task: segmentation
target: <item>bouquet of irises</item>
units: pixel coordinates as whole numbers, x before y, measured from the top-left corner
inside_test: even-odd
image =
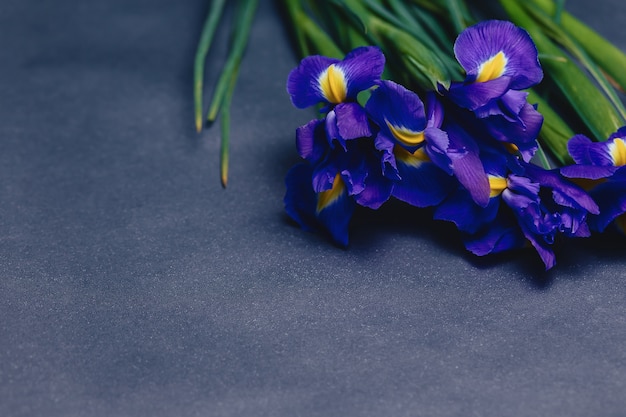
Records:
[[[475,19],[463,1],[333,0],[314,2],[282,1],[303,61],[288,75],[287,90],[296,108],[317,107],[321,116],[296,129],[296,148],[303,161],[287,172],[285,203],[286,213],[304,229],[325,231],[336,243],[347,246],[351,216],[358,205],[375,210],[393,198],[419,208],[431,207],[434,219],[452,222],[460,231],[466,249],[479,256],[532,245],[548,270],[555,265],[554,243],[563,238],[584,237],[626,224],[626,150],[626,113],[617,91],[626,87],[624,54],[563,10],[562,3],[549,0],[499,1],[509,19]],[[582,133],[576,135],[570,126],[581,127]]]

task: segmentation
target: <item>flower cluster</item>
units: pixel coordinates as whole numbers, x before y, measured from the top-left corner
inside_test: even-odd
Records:
[[[306,230],[326,229],[337,243],[347,245],[350,219],[357,205],[377,209],[392,197],[417,207],[434,207],[435,219],[453,222],[462,233],[466,248],[478,256],[533,245],[548,269],[556,264],[552,244],[560,237],[584,237],[590,235],[589,218],[599,228],[626,210],[626,202],[610,200],[611,208],[603,215],[590,195],[570,178],[606,179],[590,192],[600,201],[616,187],[626,188],[626,172],[614,167],[626,163],[626,132],[619,133],[602,151],[582,137],[572,139],[570,148],[579,165],[576,169],[547,170],[533,164],[531,159],[538,148],[537,139],[544,118],[527,100],[526,89],[540,82],[543,75],[535,45],[523,29],[504,21],[485,21],[467,29],[457,38],[454,46],[455,56],[466,74],[465,80],[425,94],[424,101],[414,92],[392,81],[381,79],[386,59],[377,47],[359,47],[340,60],[319,56],[306,57],[289,75],[287,86],[293,104],[300,109],[320,104],[323,118],[314,120],[296,130],[297,151],[304,161],[289,170],[286,180],[285,208],[289,215]]]

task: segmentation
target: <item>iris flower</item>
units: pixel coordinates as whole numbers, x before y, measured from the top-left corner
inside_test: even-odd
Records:
[[[469,27],[459,35],[454,45],[455,57],[466,72],[466,80],[462,83],[455,83],[450,90],[450,95],[459,105],[482,115],[491,115],[500,113],[498,107],[502,104],[493,100],[503,99],[508,111],[521,109],[519,103],[526,100],[510,90],[523,90],[540,82],[544,74],[538,60],[538,52],[532,40],[526,31],[507,21],[488,20]]]
[[[443,200],[453,186],[454,180],[449,177],[453,174],[470,189],[477,202],[486,202],[487,192],[481,194],[480,186],[481,180],[474,175],[468,176],[467,173],[482,171],[482,165],[476,153],[462,142],[449,139],[447,133],[440,129],[444,117],[443,109],[434,94],[430,95],[429,106],[427,110],[417,94],[391,81],[381,81],[366,104],[366,110],[380,128],[376,140],[376,147],[385,152],[385,160],[391,167],[396,169],[399,177],[395,183],[392,195],[419,208],[437,204]]]
[[[576,164],[561,168],[561,172],[567,177],[586,180],[585,183],[591,195],[600,207],[600,213],[594,216],[590,220],[591,227],[595,230],[602,232],[613,222],[622,233],[626,233],[626,126],[609,136],[608,141],[600,142],[595,142],[583,135],[575,135],[568,143],[568,150]]]
[[[341,145],[345,145],[345,141],[371,135],[366,115],[362,106],[358,104],[356,100],[359,93],[373,87],[380,78],[384,69],[385,58],[379,48],[370,46],[357,48],[352,51],[342,60],[316,55],[304,58],[296,68],[290,72],[287,82],[287,90],[295,107],[304,108],[319,104],[323,104],[322,111],[328,113],[325,118],[327,134],[332,140],[337,140]]]
[[[458,37],[454,46],[455,56],[466,72],[466,78],[464,82],[452,84],[444,94],[457,105],[473,112],[476,117],[481,120],[490,136],[499,141],[513,144],[527,163],[538,147],[536,140],[544,119],[536,108],[527,102],[527,92],[519,91],[534,86],[542,80],[543,74],[538,58],[537,49],[526,31],[507,21],[488,20],[477,24],[463,31]]]
[[[591,197],[581,188],[570,182],[554,170],[546,170],[531,164],[520,162],[521,172],[515,166],[515,171],[511,170],[507,163],[507,158],[497,152],[483,152],[490,188],[490,201],[485,209],[478,208],[466,195],[466,190],[460,190],[437,208],[434,218],[454,222],[464,234],[464,242],[467,249],[479,256],[522,247],[530,243],[541,257],[547,270],[555,266],[555,258],[552,246],[558,236],[571,237],[586,237],[590,235],[587,219],[589,214],[599,214],[598,207]]]
[[[398,176],[391,171],[384,172],[383,153],[375,148],[369,118],[364,109],[356,100],[358,93],[373,86],[380,79],[384,66],[384,56],[377,47],[361,47],[352,51],[342,61],[317,55],[306,58],[289,75],[287,89],[295,106],[301,108],[322,103],[327,114],[322,120],[314,120],[296,130],[296,143],[299,154],[306,162],[293,168],[287,175],[286,184],[285,206],[288,214],[305,229],[321,228],[328,230],[335,241],[343,245],[348,244],[348,225],[356,204],[375,209],[389,199],[393,186],[391,180]]]

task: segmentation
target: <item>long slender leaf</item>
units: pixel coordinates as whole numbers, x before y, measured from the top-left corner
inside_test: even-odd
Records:
[[[614,107],[585,74],[571,59],[563,54],[559,47],[555,45],[541,29],[535,21],[516,0],[500,0],[501,5],[505,8],[510,18],[518,25],[525,28],[529,33],[534,41],[540,53],[552,56],[563,56],[564,63],[556,60],[544,60],[542,64],[544,68],[551,76],[565,96],[571,103],[594,136],[599,140],[603,140],[623,125],[622,119],[617,113]]]
[[[202,111],[203,81],[206,58],[212,42],[218,24],[223,14],[225,0],[214,0],[212,4],[202,29],[200,40],[197,48],[194,63],[194,95],[195,117],[196,128],[199,133],[202,128]]]
[[[613,105],[623,120],[623,124],[626,123],[626,109],[610,83],[598,67],[582,48],[559,26],[546,14],[541,10],[529,3],[524,3],[524,8],[541,26],[548,35],[556,42],[560,44],[576,59],[580,62],[593,78]]]
[[[231,75],[228,88],[224,97],[221,115],[221,133],[220,156],[220,173],[221,183],[224,188],[226,188],[228,180],[229,160],[230,127],[230,109],[235,86],[239,70],[239,64],[234,69]]]
[[[619,87],[622,91],[626,91],[626,54],[610,42],[588,26],[564,10],[561,15],[561,27],[573,38],[577,41],[586,52],[600,67],[609,76],[611,81]],[[559,12],[552,0],[530,0],[536,5],[549,15],[555,15]]]
[[[258,4],[258,0],[242,0],[239,5],[240,9],[233,28],[234,35],[230,53],[220,75],[209,109],[207,119],[210,123],[214,121],[222,103],[230,82],[231,76],[234,70],[241,62],[249,36],[251,26]]]

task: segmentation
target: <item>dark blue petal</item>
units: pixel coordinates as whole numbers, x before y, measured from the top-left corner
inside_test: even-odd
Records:
[[[284,199],[284,203],[287,214],[305,230],[312,231],[317,229],[318,225],[316,217],[316,208],[317,200],[311,184],[312,176],[312,169],[310,165],[305,163],[300,163],[291,168],[288,173],[285,180],[286,186],[286,193]]]
[[[299,127],[296,131],[296,147],[300,156],[305,159],[314,164],[321,160],[329,147],[324,128],[324,121],[320,120],[313,120],[303,126]]]
[[[498,253],[514,249],[522,248],[526,245],[526,240],[518,227],[513,223],[497,221],[482,229],[478,233],[472,234],[464,235],[463,240],[466,248],[476,255],[481,256]]]
[[[595,201],[600,207],[600,211],[597,215],[590,218],[590,222],[593,229],[601,232],[605,230],[607,226],[619,216],[626,213],[626,181],[608,181],[598,186],[592,191],[592,195]]]
[[[433,217],[438,220],[443,220],[453,222],[457,227],[461,231],[472,234],[476,232],[485,225],[493,222],[497,214],[501,199],[497,197],[491,198],[487,206],[483,207],[478,206],[472,199],[467,190],[463,189],[459,189],[436,208]]]
[[[559,216],[555,214],[543,216],[537,204],[532,204],[519,211],[518,216],[520,219],[520,226],[524,235],[530,242],[541,258],[547,270],[553,267],[556,263],[555,255],[550,246],[554,243],[554,237],[559,220]]]
[[[331,235],[334,241],[345,246],[348,244],[348,231],[349,225],[355,206],[355,202],[348,194],[347,189],[344,185],[340,176],[336,176],[332,189],[323,193],[317,194],[316,214],[319,221],[323,226]],[[332,194],[332,198],[327,198],[328,193]]]
[[[393,191],[393,196],[412,205],[419,207],[428,207],[438,204],[453,190],[456,185],[453,178],[439,168],[425,157],[421,150],[417,151],[418,157],[400,147],[396,147],[396,156],[397,166],[401,179],[395,183]]]

